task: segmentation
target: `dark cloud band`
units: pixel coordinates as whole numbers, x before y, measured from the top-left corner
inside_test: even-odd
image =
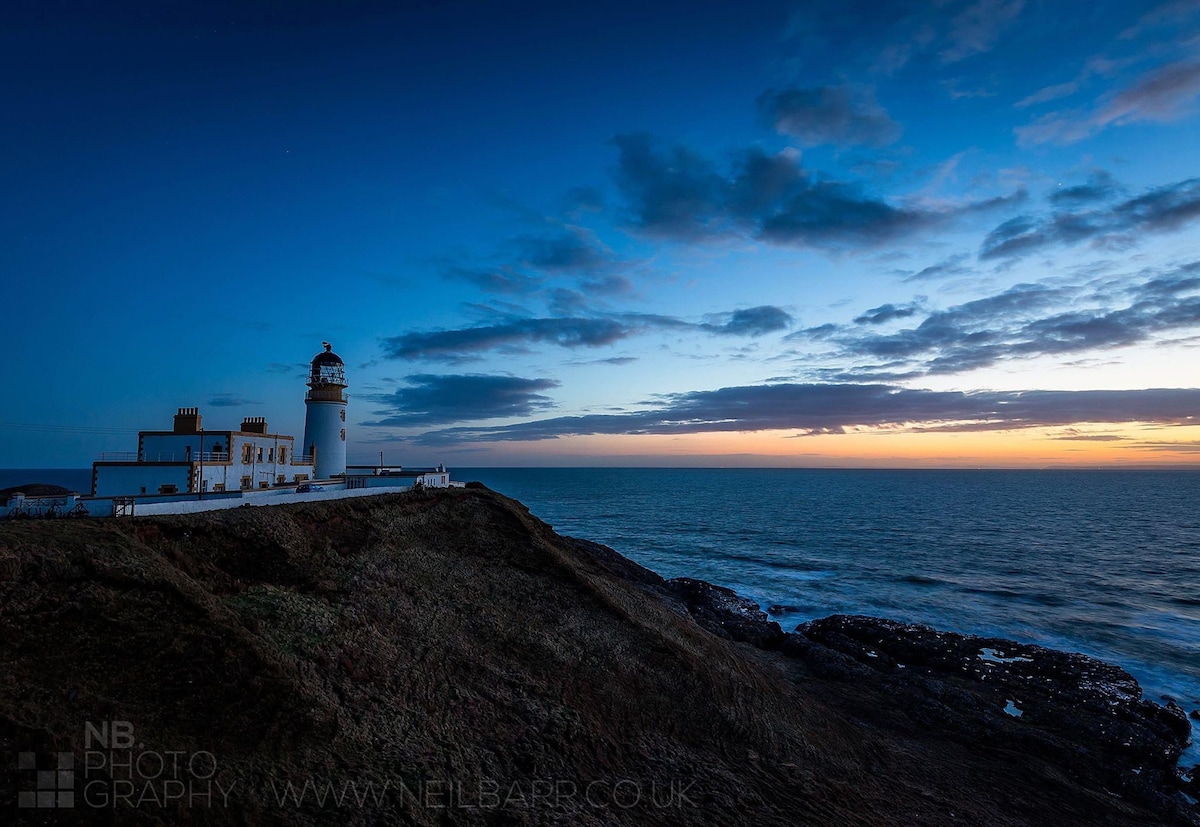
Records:
[[[978,431],[1073,425],[1079,423],[1147,422],[1165,424],[1192,424],[1200,407],[1200,389],[968,392],[910,389],[884,384],[777,384],[734,387],[672,395],[656,409],[640,412],[559,417],[499,427],[442,429],[425,434],[420,440],[428,443],[461,442],[534,441],[569,436],[608,434],[621,435],[795,430],[805,433],[836,433],[858,427],[910,428],[915,430]]]

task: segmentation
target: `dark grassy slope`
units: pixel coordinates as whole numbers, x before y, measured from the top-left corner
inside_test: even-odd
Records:
[[[1168,816],[1105,791],[1101,774],[1038,757],[999,738],[981,746],[889,711],[889,688],[813,661],[726,640],[698,621],[689,596],[601,547],[560,537],[519,505],[490,491],[468,489],[150,519],[11,523],[0,526],[0,754],[84,752],[84,721],[125,720],[135,725],[140,752],[212,753],[229,806],[155,805],[73,809],[70,821],[243,823],[922,824],[1157,824]],[[388,790],[381,803],[277,803],[276,790],[306,782]],[[0,820],[57,823],[53,812],[15,809],[16,791],[30,785],[11,759],[0,779]]]

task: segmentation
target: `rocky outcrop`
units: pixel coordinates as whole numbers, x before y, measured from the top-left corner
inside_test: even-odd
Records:
[[[816,646],[849,657],[857,668],[835,670],[838,678],[876,684],[888,697],[890,707],[920,726],[984,748],[1018,749],[1069,769],[1072,774],[1185,819],[1195,817],[1177,793],[1183,789],[1183,776],[1175,764],[1189,742],[1191,728],[1184,711],[1173,702],[1164,707],[1144,699],[1138,682],[1124,670],[1090,657],[1002,639],[968,636],[879,618],[838,615],[802,624],[793,636],[805,639],[795,651],[820,669],[829,656],[813,657]]]
[[[132,520],[23,521],[0,524],[0,744],[0,824],[51,823],[55,814],[21,805],[43,780],[71,786],[73,823],[453,824],[1059,825],[1195,824],[1170,770],[1180,741],[1177,714],[1141,705],[1128,676],[1094,661],[857,618],[830,618],[786,634],[754,605],[727,589],[691,579],[666,580],[606,547],[557,535],[519,504],[480,487]],[[77,762],[69,781],[55,776],[64,754]],[[1023,713],[1019,719],[1003,711],[1009,700]],[[157,758],[183,757],[160,771]]]

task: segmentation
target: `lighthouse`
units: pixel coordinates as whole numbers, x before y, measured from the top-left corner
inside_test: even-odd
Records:
[[[324,351],[317,354],[312,360],[306,396],[306,416],[303,450],[314,457],[314,476],[319,480],[346,473],[346,385],[343,359],[333,353],[331,343],[323,342]]]

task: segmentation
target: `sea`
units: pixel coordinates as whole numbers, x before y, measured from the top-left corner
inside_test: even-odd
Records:
[[[1187,710],[1200,709],[1200,471],[709,469],[599,468],[452,468],[454,480],[476,480],[521,502],[560,533],[600,541],[665,577],[688,576],[727,586],[756,601],[787,631],[807,620],[837,613],[876,615],[970,634],[997,636],[1090,655],[1121,666],[1137,678],[1149,700],[1173,698]],[[87,490],[89,470],[0,471],[0,488],[33,480]],[[1200,763],[1200,745],[1193,744],[1183,761]]]

